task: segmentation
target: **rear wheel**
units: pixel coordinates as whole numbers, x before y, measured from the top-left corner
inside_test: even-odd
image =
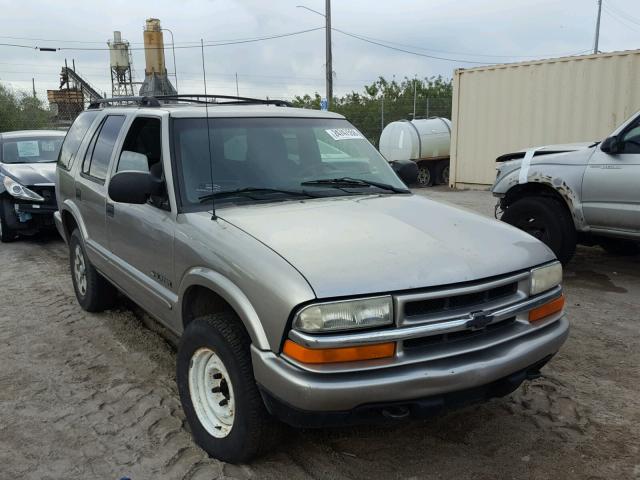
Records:
[[[250,340],[238,317],[232,313],[219,313],[196,318],[188,324],[182,336],[177,357],[177,378],[178,388],[185,415],[196,443],[214,458],[233,463],[246,462],[270,449],[279,440],[282,426],[267,412],[255,381],[250,354]]]
[[[449,184],[449,160],[443,160],[438,163],[436,170],[437,183],[447,185]]]
[[[111,284],[102,276],[98,272],[91,264],[86,254],[80,232],[76,228],[70,238],[70,266],[73,285],[78,302],[83,309],[90,312],[98,312],[110,308],[115,303],[116,293],[115,287]]]
[[[564,264],[568,263],[574,254],[577,240],[575,228],[571,217],[566,207],[559,201],[550,197],[534,196],[521,198],[508,206],[501,219],[506,222],[526,232],[545,243],[554,253],[558,259]]]
[[[608,239],[603,239],[599,242],[602,248],[609,253],[614,255],[625,256],[631,256],[636,255],[640,253],[640,243],[629,240],[612,238],[606,238]]]
[[[418,163],[418,186],[425,187],[433,185],[435,175],[433,170],[429,162],[424,161]]]

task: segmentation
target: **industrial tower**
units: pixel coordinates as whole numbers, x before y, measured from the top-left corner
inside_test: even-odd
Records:
[[[122,40],[120,31],[114,31],[114,39],[107,42],[110,52],[110,66],[112,90],[112,96],[131,96],[135,95],[133,87],[131,60],[128,41]]]

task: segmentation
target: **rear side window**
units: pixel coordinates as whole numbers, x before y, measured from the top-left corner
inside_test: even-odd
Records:
[[[106,117],[98,131],[95,133],[84,160],[83,169],[83,173],[101,181],[105,181],[110,159],[114,148],[114,146],[125,119],[124,116],[111,115]]]
[[[62,146],[58,160],[58,166],[66,170],[70,169],[76,154],[81,143],[98,112],[84,112],[79,115],[67,133]]]

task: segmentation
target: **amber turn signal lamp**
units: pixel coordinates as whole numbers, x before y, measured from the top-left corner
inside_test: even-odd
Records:
[[[395,343],[393,342],[352,347],[333,348],[321,349],[311,349],[300,345],[290,340],[286,340],[284,346],[283,352],[289,357],[302,363],[315,364],[345,362],[393,357],[395,351]]]
[[[541,306],[529,311],[529,321],[532,322],[542,319],[560,311],[564,308],[565,300],[564,294],[561,296]]]

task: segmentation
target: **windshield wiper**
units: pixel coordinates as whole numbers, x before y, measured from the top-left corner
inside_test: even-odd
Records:
[[[315,196],[306,191],[281,189],[264,187],[244,187],[238,189],[222,191],[217,192],[198,197],[201,204],[202,203],[215,199],[252,193],[279,193],[296,196],[300,196],[310,198],[315,198]]]
[[[396,187],[392,185],[384,183],[362,179],[358,179],[349,177],[340,177],[342,178],[322,179],[306,181],[301,183],[302,186],[327,186],[335,188],[366,186],[378,188],[396,193],[410,193],[410,190]]]

